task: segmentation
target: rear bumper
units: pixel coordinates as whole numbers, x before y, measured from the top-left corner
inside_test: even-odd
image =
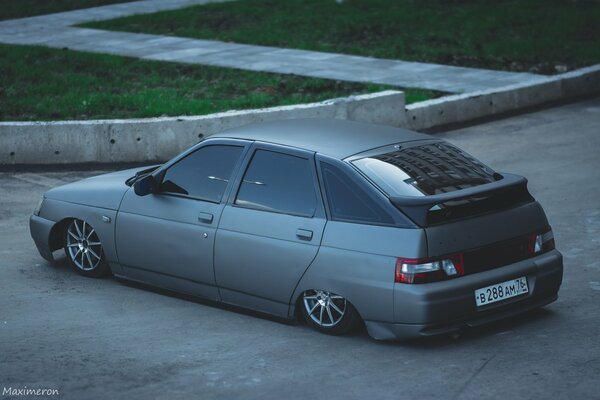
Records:
[[[50,234],[55,222],[45,219],[35,215],[30,216],[30,234],[41,256],[45,259],[51,262],[53,261],[53,255],[50,246]]]
[[[379,340],[402,339],[443,334],[457,331],[465,327],[474,327],[529,311],[543,306],[557,300],[558,291],[562,282],[563,270],[562,254],[554,250],[542,255],[513,264],[492,270],[465,276],[457,279],[429,284],[415,285],[396,284],[394,292],[394,309],[395,323],[372,321],[365,321],[369,334]],[[525,295],[498,302],[481,308],[476,307],[474,292],[477,289],[516,278],[526,276],[530,291]]]

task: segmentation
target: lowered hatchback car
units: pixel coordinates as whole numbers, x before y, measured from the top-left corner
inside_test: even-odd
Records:
[[[47,191],[30,220],[31,234],[42,257],[53,261],[53,251],[64,248],[69,265],[81,274],[94,277],[110,272],[118,277],[264,312],[290,320],[302,315],[309,325],[322,332],[342,335],[363,321],[373,339],[401,339],[453,332],[537,308],[556,300],[563,274],[562,255],[555,249],[553,234],[541,205],[529,194],[525,177],[497,172],[453,145],[434,137],[402,129],[336,120],[296,120],[255,124],[215,134],[165,164],[151,168],[104,174]]]

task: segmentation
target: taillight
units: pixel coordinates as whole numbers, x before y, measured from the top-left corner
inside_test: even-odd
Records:
[[[467,250],[456,254],[431,258],[414,259],[398,258],[396,263],[395,274],[395,283],[415,284],[441,281],[485,270],[489,264],[500,260],[497,264],[493,265],[487,269],[509,264],[542,254],[555,248],[555,242],[552,230],[549,226],[541,232],[523,236],[510,240],[510,245],[490,245],[476,249]]]
[[[530,235],[528,239],[528,250],[530,255],[536,255],[541,254],[554,249],[555,245],[554,237],[551,228],[549,228],[542,233],[534,234]]]
[[[396,263],[395,282],[400,283],[414,284],[440,281],[464,275],[464,263],[462,254],[454,254],[456,255],[447,256],[443,258],[427,259],[414,259],[398,258]]]

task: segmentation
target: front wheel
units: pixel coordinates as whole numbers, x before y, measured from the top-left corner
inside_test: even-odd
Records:
[[[88,277],[99,277],[108,273],[109,268],[104,259],[104,255],[101,242],[96,232],[91,225],[82,220],[74,219],[67,228],[65,235],[65,241],[64,248],[67,260],[72,269],[81,274]]]
[[[342,296],[323,290],[310,290],[303,293],[301,301],[302,305],[302,313],[307,323],[315,329],[323,333],[337,335],[345,334],[355,328],[358,323],[360,317],[352,305]]]

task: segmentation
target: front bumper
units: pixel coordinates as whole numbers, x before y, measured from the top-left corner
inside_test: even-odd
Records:
[[[50,247],[50,235],[55,222],[43,218],[35,215],[30,216],[30,233],[41,256],[45,259],[51,262],[54,261],[52,251]]]
[[[542,255],[502,267],[442,282],[417,285],[396,284],[394,292],[394,309],[395,323],[372,321],[364,321],[371,337],[382,340],[403,339],[455,332],[465,327],[473,327],[519,314],[548,304],[556,300],[558,291],[562,282],[563,270],[562,255],[556,249]],[[474,292],[477,289],[520,277],[526,276],[530,291],[526,294],[480,308],[476,306]]]

